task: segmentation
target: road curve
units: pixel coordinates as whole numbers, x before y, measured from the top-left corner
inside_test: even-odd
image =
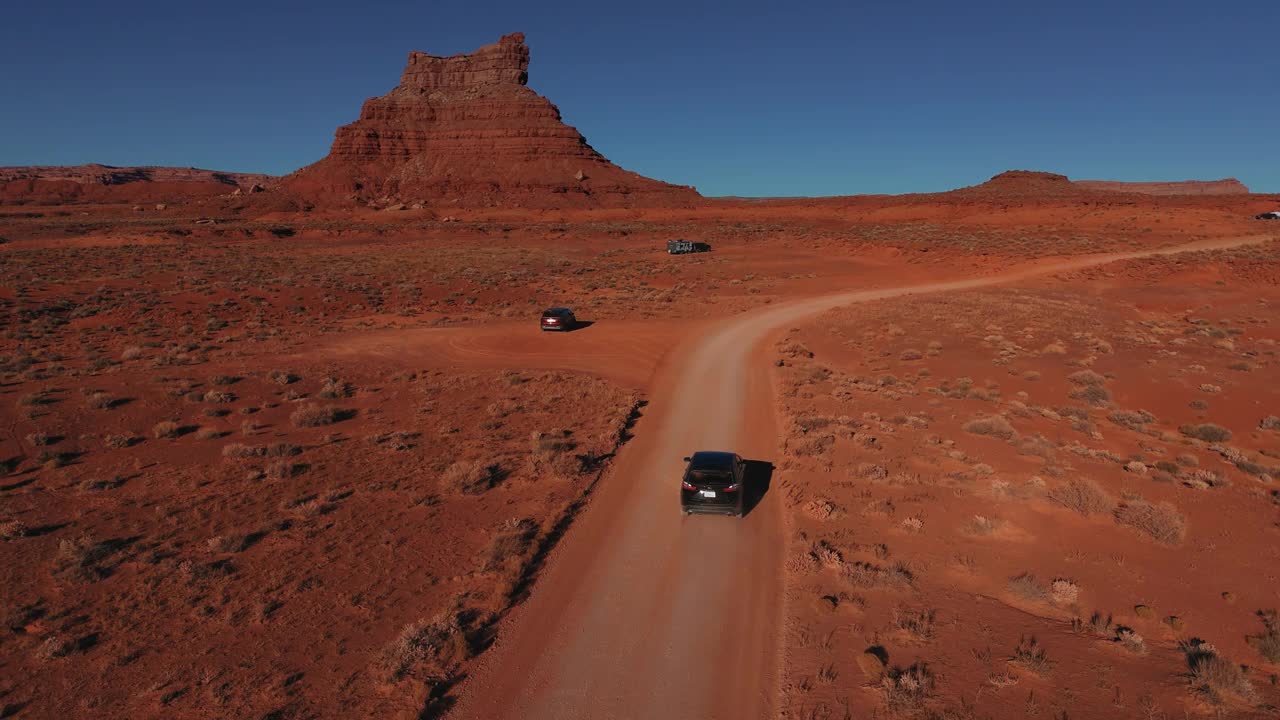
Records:
[[[779,444],[763,344],[780,329],[834,307],[901,296],[972,289],[1127,259],[1244,245],[1270,240],[1270,235],[1198,243],[1165,249],[1043,261],[997,275],[927,284],[846,292],[769,306],[713,324],[670,354],[656,371],[648,410],[589,505],[551,557],[530,598],[503,621],[496,641],[460,688],[460,702],[449,715],[460,720],[582,718],[738,719],[776,717],[780,670],[785,522],[776,486],[746,518],[684,517],[678,512],[676,483],[684,456],[697,449],[729,449],[755,460],[771,460]]]

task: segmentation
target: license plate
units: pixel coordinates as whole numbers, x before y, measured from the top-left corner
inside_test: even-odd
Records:
[[[700,492],[701,496],[705,498],[714,498],[717,496],[715,491],[704,490]]]

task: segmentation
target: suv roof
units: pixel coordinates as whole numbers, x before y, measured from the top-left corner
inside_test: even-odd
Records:
[[[567,308],[561,307],[554,307],[548,309],[544,311],[543,316],[555,315],[562,315],[567,314],[571,311]]]
[[[689,467],[695,470],[731,470],[736,455],[730,452],[708,451],[701,451],[693,454],[690,458]]]

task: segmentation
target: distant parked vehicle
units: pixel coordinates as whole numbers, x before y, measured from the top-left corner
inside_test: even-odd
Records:
[[[570,309],[561,307],[554,307],[546,310],[542,313],[540,324],[541,330],[546,331],[568,331],[577,327],[578,323],[575,315]]]
[[[1280,220],[1280,211],[1272,211],[1270,212],[1266,212],[1256,215],[1254,219],[1265,220]]]
[[[667,252],[670,254],[685,254],[692,253],[707,252],[711,250],[710,244],[703,242],[678,239],[676,240],[669,240],[667,243]]]
[[[695,512],[725,514],[741,517],[744,513],[745,477],[745,464],[739,455],[727,452],[701,451],[683,459],[688,463],[681,481],[681,509],[687,515]]]

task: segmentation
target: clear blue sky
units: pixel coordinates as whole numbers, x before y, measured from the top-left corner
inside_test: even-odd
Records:
[[[100,163],[174,165],[281,174],[324,156],[337,126],[355,119],[363,100],[393,88],[411,48],[442,55],[469,51],[508,32],[525,31],[532,53],[529,87],[550,98],[598,150],[628,169],[718,195],[817,195],[944,190],[980,181],[1007,168],[1049,170],[1077,178],[1147,180],[1239,178],[1257,192],[1280,192],[1280,3],[1275,0],[1010,2],[941,0],[853,2],[706,2],[702,0],[568,3],[497,0],[474,2],[289,2],[59,1],[8,3],[0,32],[0,165]]]

